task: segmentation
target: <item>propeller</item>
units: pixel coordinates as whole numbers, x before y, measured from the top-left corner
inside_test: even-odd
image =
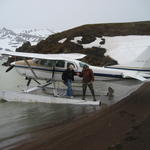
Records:
[[[14,65],[11,66],[5,71],[8,72],[14,68]]]

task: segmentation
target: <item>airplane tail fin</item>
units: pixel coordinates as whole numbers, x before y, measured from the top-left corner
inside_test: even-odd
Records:
[[[125,65],[125,66],[141,68],[142,69],[143,68],[147,69],[145,68],[150,68],[150,46],[146,48],[144,52],[143,50],[143,53],[134,60],[126,64]]]
[[[150,79],[146,79],[149,78],[150,78],[150,46],[146,48],[145,51],[142,52],[141,55],[140,55],[134,60],[128,63],[120,65],[109,66],[108,68],[118,69],[125,70],[122,75],[123,75],[123,78],[133,78],[138,80],[143,81],[145,82],[150,81]],[[137,72],[129,72],[129,70],[135,71]]]

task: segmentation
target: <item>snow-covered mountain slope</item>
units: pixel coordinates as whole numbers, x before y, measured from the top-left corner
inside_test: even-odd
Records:
[[[79,44],[79,40],[80,42],[82,40],[82,36],[78,37],[74,37],[74,38],[75,39],[70,41],[76,44],[81,45],[85,48],[100,47],[107,49],[106,50],[105,56],[109,56],[115,60],[120,64],[124,64],[127,62],[129,62],[135,59],[149,46],[150,46],[150,37],[148,34],[147,36],[141,35],[131,35],[127,36],[115,36],[111,37],[105,36],[101,38],[97,37],[96,36],[96,40],[90,43],[86,44]],[[100,44],[102,41],[102,39],[105,39],[105,43],[101,44]]]
[[[118,61],[119,64],[127,64],[125,63],[130,62],[137,58],[149,45],[150,47],[150,36],[131,35],[129,36],[122,36],[108,37],[104,37],[106,40],[105,45],[103,45],[104,49],[105,47],[107,51],[106,51],[105,55],[109,55],[110,56],[114,59]]]
[[[50,35],[53,34],[51,33],[53,32],[48,29],[18,29],[10,30],[5,28],[1,28],[3,29],[0,29],[0,50],[11,50],[15,51],[15,49],[21,46],[24,42],[28,41],[32,44],[30,45],[34,45],[36,44],[40,41],[46,38]]]

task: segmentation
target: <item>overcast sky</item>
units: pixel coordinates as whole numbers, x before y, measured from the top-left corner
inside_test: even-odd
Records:
[[[80,25],[87,24],[104,23],[119,22],[142,21],[146,20],[150,20],[150,0],[0,0],[0,28],[4,27],[12,29],[15,28],[48,28],[54,30],[64,30],[72,28]]]

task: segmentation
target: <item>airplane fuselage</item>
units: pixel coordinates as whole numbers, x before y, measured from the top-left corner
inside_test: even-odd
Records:
[[[34,78],[42,80],[50,80],[54,75],[54,79],[57,80],[62,80],[61,76],[63,71],[65,71],[68,65],[72,64],[74,67],[75,72],[81,72],[85,63],[77,60],[71,61],[65,61],[61,60],[55,61],[37,60],[31,59],[33,60],[28,60],[28,64],[23,61],[18,61],[12,64],[15,65],[16,70],[19,74],[31,79]],[[89,64],[89,66],[93,71],[95,78],[96,81],[107,80],[114,80],[123,79],[123,73],[131,71],[130,72],[132,73],[133,71],[134,75],[136,71],[137,75],[139,71],[136,69],[118,68],[106,67],[102,67],[90,66]],[[78,76],[75,76],[75,81],[80,81],[83,79]],[[146,73],[148,79],[150,71],[148,70],[146,70],[142,72],[145,73]],[[126,78],[128,78],[127,76]]]

